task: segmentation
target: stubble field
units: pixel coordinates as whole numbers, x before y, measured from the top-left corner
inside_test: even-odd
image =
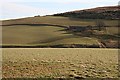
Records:
[[[40,49],[42,48],[25,48],[27,49],[21,48],[4,48],[2,52],[3,52],[2,56],[3,60],[3,78],[78,78],[76,79],[85,78],[118,78],[118,49],[97,49],[91,48],[93,49],[85,48],[80,49],[76,48],[72,49],[70,48],[66,49],[62,48],[61,49],[47,48]]]

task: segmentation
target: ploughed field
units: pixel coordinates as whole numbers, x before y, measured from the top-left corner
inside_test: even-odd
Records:
[[[118,49],[97,49],[91,48],[93,49],[86,48],[88,49],[84,48],[80,49],[76,48],[71,49],[71,48],[64,49],[64,48],[59,49],[51,48],[29,48],[23,49],[25,48],[18,48],[20,49],[14,48],[3,48],[2,51],[3,52],[2,56],[3,60],[2,62],[3,78],[74,78],[78,79],[83,78],[118,78]]]

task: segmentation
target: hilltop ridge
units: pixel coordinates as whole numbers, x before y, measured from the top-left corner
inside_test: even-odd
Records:
[[[100,7],[88,9],[81,10],[77,10],[63,13],[54,14],[54,16],[59,16],[70,17],[74,18],[87,19],[119,19],[118,15],[119,17],[120,7],[120,6],[107,6],[105,7]]]

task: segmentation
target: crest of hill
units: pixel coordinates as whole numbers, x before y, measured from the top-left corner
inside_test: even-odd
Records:
[[[100,7],[89,9],[82,10],[70,11],[73,12],[78,12],[85,11],[94,12],[98,12],[99,14],[99,12],[112,11],[116,11],[120,10],[119,6],[109,6],[105,7]]]
[[[119,19],[120,7],[120,6],[109,6],[107,7],[100,7],[89,9],[79,10],[73,11],[62,13],[55,14],[47,16],[39,16],[29,17],[17,19],[13,19],[0,21],[0,23],[3,23],[0,25],[4,25],[2,26],[7,25],[22,24],[26,25],[25,24],[43,24],[58,25],[64,25],[62,26],[71,25],[83,25],[80,23],[84,23],[82,22],[77,21],[77,17],[79,19],[94,19],[92,20],[99,19],[109,19],[107,20],[112,19],[117,20]],[[87,22],[86,24],[88,24]]]
[[[54,16],[59,16],[70,17],[84,19],[119,19],[119,16],[118,18],[120,11],[120,6],[108,6],[104,7],[99,7],[90,9],[78,10],[68,12],[62,13],[54,14]]]

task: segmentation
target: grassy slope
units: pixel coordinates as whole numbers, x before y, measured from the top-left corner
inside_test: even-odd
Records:
[[[71,37],[73,38],[68,38],[60,40],[58,40],[53,42],[45,43],[50,45],[51,44],[77,44],[90,45],[96,44],[97,45],[98,44],[96,40],[98,39],[86,37]]]
[[[52,24],[56,25],[54,24],[59,25],[67,26],[74,25],[88,25],[86,26],[91,25],[95,25],[95,23],[96,19],[78,19],[74,18],[62,17],[46,16],[44,17],[32,17],[20,19],[12,20],[7,20],[2,22],[3,25],[16,24]],[[112,26],[116,26],[118,24],[118,20],[103,20],[106,24],[107,25]]]
[[[96,39],[90,39],[82,37],[76,38],[76,36],[71,34],[66,34],[66,32],[64,31],[59,31],[64,29],[65,28],[53,26],[40,26],[35,24],[43,24],[59,25],[63,26],[76,25],[82,25],[86,26],[91,25],[95,25],[95,23],[96,19],[77,19],[73,18],[61,17],[45,16],[47,17],[33,17],[20,19],[12,20],[3,21],[3,25],[20,24],[29,24],[29,25],[18,25],[7,26],[3,26],[3,45],[6,44],[6,45],[8,44],[12,45],[17,44],[39,44],[39,45],[43,42],[45,42],[41,45],[61,44],[66,44],[64,43],[71,44],[69,43],[78,44],[96,44]],[[104,21],[106,25],[112,26],[114,27],[119,22],[116,20],[102,20]],[[107,29],[109,33],[116,33],[116,28],[115,30],[111,30],[112,28],[111,29]],[[30,25],[31,24],[33,24],[35,25]]]
[[[90,48],[84,49],[69,49],[71,48],[65,49],[43,49],[29,49],[31,48],[25,49],[22,48],[18,49],[14,49],[8,48],[10,49],[2,49],[3,55],[3,74],[3,78],[7,77],[8,78],[23,78],[38,77],[36,78],[43,77],[82,77],[88,77],[111,78],[117,78],[118,76],[118,49],[88,49]]]
[[[20,25],[18,26],[7,26],[3,27],[3,43],[10,44],[10,43],[15,44],[22,44],[39,42],[39,43],[47,39],[52,38],[66,36],[68,36],[68,34],[62,34],[66,32],[62,31],[58,31],[64,28],[62,28],[51,26],[28,26],[26,25],[22,26],[24,25]]]
[[[29,44],[44,45],[55,45],[59,44],[57,45],[62,44],[91,44],[89,43],[93,44],[97,44],[95,40],[96,39],[91,39],[82,37],[78,37],[72,34],[67,34],[66,31],[61,31],[61,30],[65,29],[60,27],[54,26],[35,26],[19,25],[15,25],[13,26],[4,26],[3,29],[3,45],[6,44],[21,44],[25,45],[27,44],[31,45]]]
[[[119,29],[120,31],[120,27],[109,27],[108,26],[107,31],[109,34],[114,34],[112,35],[116,34],[120,34]]]

